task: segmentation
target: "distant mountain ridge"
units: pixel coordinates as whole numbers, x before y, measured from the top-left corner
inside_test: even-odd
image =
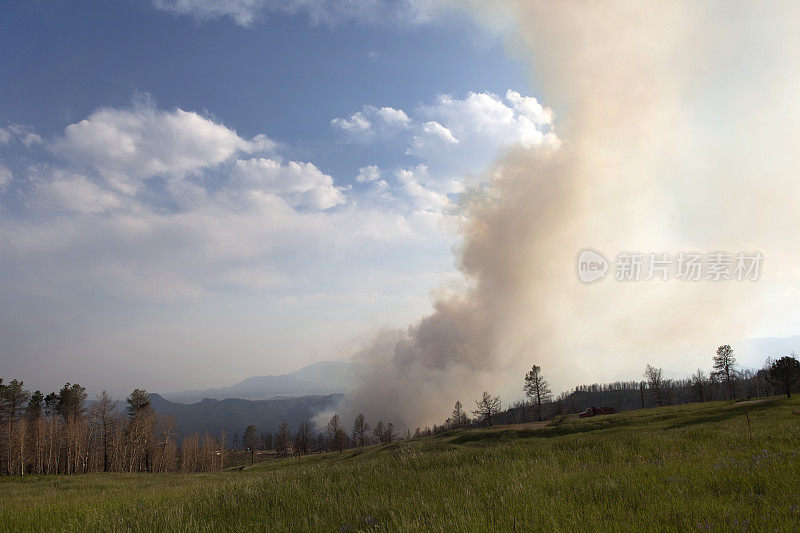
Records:
[[[741,365],[757,369],[762,367],[767,357],[777,359],[783,356],[787,356],[793,353],[800,356],[800,335],[783,338],[770,337],[766,338],[755,338],[749,339],[733,344],[734,351],[737,357],[737,362]]]
[[[255,425],[259,432],[275,432],[282,421],[288,422],[293,431],[301,422],[310,422],[315,415],[335,406],[342,399],[342,394],[314,395],[288,398],[284,397],[265,400],[230,399],[218,400],[206,398],[198,402],[189,404],[172,402],[157,394],[149,394],[151,406],[156,413],[175,417],[177,424],[173,434],[179,439],[189,434],[196,432],[202,435],[207,431],[216,437],[224,430],[230,442],[234,435],[241,435],[247,425]]]
[[[249,377],[232,386],[218,388],[182,391],[161,394],[160,397],[173,402],[186,403],[198,402],[204,399],[232,399],[263,400],[278,396],[296,396],[341,394],[350,389],[356,381],[369,370],[370,365],[366,364],[341,361],[323,361],[309,365],[289,374],[259,376]]]

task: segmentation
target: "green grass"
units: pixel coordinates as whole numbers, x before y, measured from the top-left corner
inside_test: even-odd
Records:
[[[9,479],[0,480],[0,530],[294,531],[309,530],[333,531],[400,530],[408,531],[545,530],[653,530],[798,531],[800,525],[800,402],[793,398],[746,404],[713,403],[637,411],[585,419],[569,418],[551,426],[512,426],[459,432],[366,449],[269,462],[248,470],[206,474],[121,475],[117,474]],[[748,409],[750,429],[744,416]]]

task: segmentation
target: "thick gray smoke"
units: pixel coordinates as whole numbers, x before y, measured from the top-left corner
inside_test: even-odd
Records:
[[[402,429],[443,421],[457,398],[468,406],[483,389],[506,394],[504,401],[519,398],[523,371],[537,362],[559,390],[584,381],[639,376],[646,361],[686,371],[705,363],[714,346],[745,338],[759,327],[798,312],[798,254],[795,207],[800,197],[796,173],[800,159],[800,107],[795,93],[800,81],[800,14],[794,5],[674,2],[540,2],[504,1],[505,18],[470,7],[481,20],[514,20],[508,32],[509,50],[529,58],[533,85],[542,89],[541,100],[555,110],[561,149],[510,149],[487,172],[488,186],[470,191],[461,201],[466,220],[459,260],[467,288],[437,297],[433,313],[402,332],[382,334],[359,357],[375,363],[375,370],[338,409],[347,421],[360,410],[369,417],[391,419]],[[618,252],[761,251],[766,258],[759,282],[604,281],[590,286],[579,283],[574,266],[579,250],[592,247],[612,259]],[[687,346],[709,346],[701,359],[684,351]]]

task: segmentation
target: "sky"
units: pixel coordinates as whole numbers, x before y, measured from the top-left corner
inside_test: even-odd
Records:
[[[53,391],[67,381],[122,396],[135,387],[161,392],[229,385],[250,376],[288,372],[317,361],[354,358],[373,362],[375,370],[341,409],[381,408],[405,423],[438,421],[455,399],[501,384],[504,400],[521,396],[518,379],[533,361],[542,363],[557,392],[585,381],[639,378],[646,362],[680,373],[708,365],[715,346],[756,337],[788,337],[800,333],[800,300],[795,212],[800,70],[797,14],[791,4],[771,1],[758,10],[745,4],[675,2],[586,4],[509,0],[488,4],[471,0],[118,0],[76,4],[59,2],[4,2],[0,8],[0,362],[4,379],[20,378],[30,387]],[[706,269],[715,252],[765,258],[759,278],[742,281],[614,280],[621,253],[669,253],[671,260],[683,252],[701,253]],[[575,274],[582,249],[598,250],[609,263],[607,280],[589,285]]]
[[[122,0],[79,5],[68,2],[5,2],[0,9],[0,325],[3,377],[17,377],[36,388],[53,389],[68,381],[121,393],[135,385],[158,391],[229,384],[247,376],[291,371],[314,361],[341,358],[378,329],[402,326],[430,309],[429,292],[455,279],[453,248],[460,218],[455,201],[467,183],[476,182],[499,150],[508,145],[554,142],[552,113],[537,103],[524,63],[508,55],[501,36],[481,28],[455,11],[446,16],[422,13],[411,3],[374,3],[370,9],[326,11],[324,4],[299,2],[290,9],[273,9],[270,2],[213,3]]]

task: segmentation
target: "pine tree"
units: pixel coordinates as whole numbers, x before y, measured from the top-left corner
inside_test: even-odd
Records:
[[[718,347],[716,354],[713,358],[713,365],[714,373],[725,381],[728,387],[731,398],[735,400],[736,396],[733,380],[735,373],[736,360],[733,354],[733,350],[729,344]]]
[[[538,421],[542,422],[542,404],[551,401],[552,397],[552,392],[548,383],[543,377],[541,373],[541,366],[533,365],[532,369],[525,375],[524,390],[527,396],[536,404]]]
[[[394,427],[392,423],[388,422],[385,427],[383,435],[383,442],[388,443],[392,443],[397,438],[397,434],[394,431]]]
[[[65,422],[72,420],[76,420],[83,415],[85,408],[86,395],[85,388],[77,384],[66,383],[64,387],[58,393],[54,395],[55,404],[54,408],[56,413],[62,416]]]
[[[21,425],[24,423],[20,419],[24,409],[31,397],[30,391],[23,388],[23,382],[15,379],[4,386],[0,380],[0,414],[5,421],[7,438],[6,449],[6,466],[7,474],[14,474],[13,459],[14,449],[19,450],[20,470],[20,475],[24,475],[24,463],[23,450],[22,446],[14,446],[14,439],[18,430],[21,431],[21,428],[16,428],[17,424]]]
[[[385,429],[384,422],[380,419],[373,431],[373,433],[378,440],[379,444],[384,442],[384,431]]]
[[[141,411],[150,407],[150,401],[149,396],[146,390],[136,388],[127,398],[126,401],[128,405],[127,410],[130,416],[134,416]]]
[[[800,365],[793,352],[792,356],[784,356],[772,363],[769,369],[769,374],[770,380],[786,394],[789,399],[791,396],[791,391],[800,385]]]
[[[454,407],[451,417],[451,423],[455,428],[466,429],[469,424],[469,419],[467,415],[463,410],[463,406],[460,401],[457,401]]]

